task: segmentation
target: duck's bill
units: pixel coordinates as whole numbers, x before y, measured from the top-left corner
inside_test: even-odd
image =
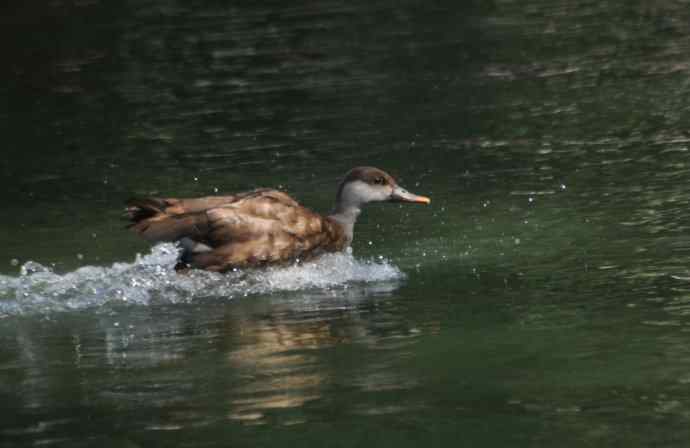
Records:
[[[393,192],[391,196],[391,201],[400,202],[419,203],[424,204],[428,204],[431,202],[430,198],[423,196],[413,194],[400,187],[396,187]]]

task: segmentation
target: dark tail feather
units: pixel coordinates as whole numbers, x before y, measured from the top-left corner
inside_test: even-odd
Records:
[[[130,222],[127,227],[143,238],[151,242],[174,242],[186,237],[196,241],[205,241],[209,228],[208,218],[204,212],[184,213],[175,213],[174,203],[169,200],[154,198],[131,198],[126,203],[125,216]]]
[[[162,213],[154,216],[152,218],[141,220],[130,225],[130,228],[145,239],[152,242],[173,241],[177,241],[184,237],[188,237],[197,240],[203,240],[208,232],[208,221],[204,213],[199,213],[179,215],[167,215]]]
[[[140,222],[164,213],[168,205],[165,200],[157,198],[132,198],[126,201],[126,206],[124,217],[131,221],[127,228],[137,225]]]

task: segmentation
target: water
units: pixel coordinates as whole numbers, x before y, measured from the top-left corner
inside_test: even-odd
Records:
[[[413,2],[237,3],[150,0],[111,6],[97,1],[1,6],[0,44],[8,70],[2,71],[0,117],[3,144],[0,183],[4,193],[0,231],[0,446],[434,446],[687,446],[690,437],[690,239],[686,236],[690,178],[688,122],[690,51],[688,2],[509,1],[420,4]],[[269,186],[283,188],[314,210],[329,211],[339,176],[360,163],[379,166],[395,174],[410,191],[432,197],[431,206],[380,205],[368,207],[357,226],[352,254],[336,255],[301,265],[254,272],[173,274],[174,246],[149,247],[122,228],[121,205],[132,194],[191,196]]]
[[[51,315],[55,312],[88,309],[99,311],[123,305],[150,305],[158,303],[194,303],[210,297],[220,297],[227,300],[277,292],[321,290],[339,290],[360,284],[373,283],[377,288],[404,279],[404,274],[397,268],[384,260],[357,260],[349,253],[326,254],[316,262],[298,263],[285,267],[270,267],[259,270],[236,271],[223,274],[201,271],[179,274],[174,270],[180,250],[173,243],[158,244],[149,255],[137,257],[134,263],[116,263],[109,267],[86,266],[65,274],[56,273],[46,266],[30,261],[21,266],[19,276],[0,276],[0,318],[30,315]]]

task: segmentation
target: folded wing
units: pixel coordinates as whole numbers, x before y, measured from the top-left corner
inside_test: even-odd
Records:
[[[217,196],[193,199],[165,199],[151,198],[130,200],[127,204],[127,216],[131,221],[130,228],[144,238],[152,242],[165,241],[180,241],[185,250],[182,256],[183,264],[208,270],[223,271],[237,267],[254,266],[300,259],[308,259],[323,252],[341,250],[347,243],[342,231],[336,223],[301,206],[286,194],[275,190],[263,189],[232,196]]]

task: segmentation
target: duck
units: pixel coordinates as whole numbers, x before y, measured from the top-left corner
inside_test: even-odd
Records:
[[[130,198],[126,203],[125,214],[130,230],[151,243],[176,242],[182,249],[175,270],[200,269],[217,272],[310,260],[322,254],[347,250],[353,241],[354,227],[364,205],[376,202],[397,202],[429,204],[430,198],[411,193],[399,185],[391,175],[376,167],[362,166],[351,169],[338,185],[333,212],[324,216],[301,205],[286,193],[275,189],[263,188],[231,195],[222,195],[192,198],[169,198],[147,197]]]

